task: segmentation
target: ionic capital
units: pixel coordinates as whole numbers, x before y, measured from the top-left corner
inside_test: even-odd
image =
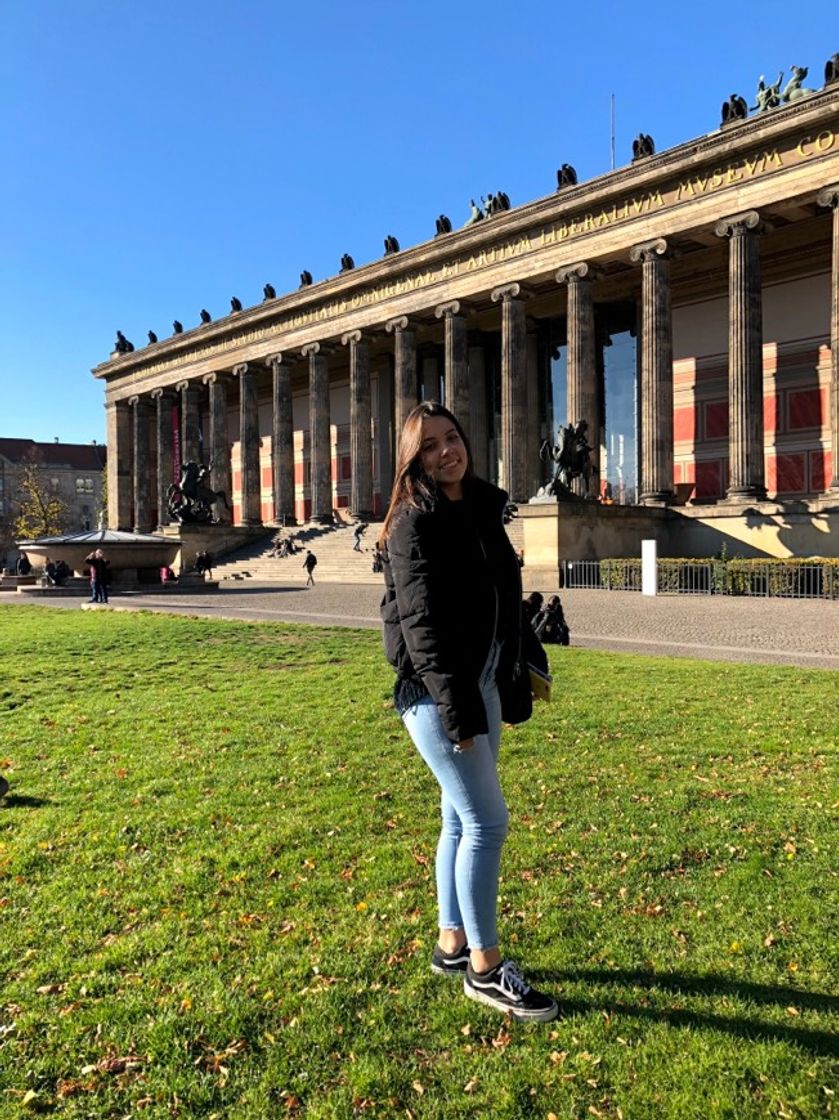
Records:
[[[150,391],[151,398],[156,401],[161,399],[165,401],[173,399],[173,391],[169,388],[155,388]]]
[[[519,299],[523,300],[529,298],[529,292],[523,285],[518,282],[513,282],[508,284],[497,287],[491,291],[491,298],[492,302],[506,302],[510,300]]]
[[[560,268],[555,275],[556,282],[560,284],[569,284],[578,283],[582,281],[592,281],[596,279],[598,274],[594,266],[586,262],[577,262]]]
[[[250,373],[256,373],[255,369],[253,365],[246,362],[235,365],[232,369],[233,376],[238,377],[242,377]]]
[[[629,254],[631,263],[640,263],[670,258],[674,255],[664,238],[657,238],[650,241],[632,247]]]
[[[400,316],[387,321],[385,325],[387,333],[393,333],[407,330],[409,326],[409,319],[405,316]]]
[[[265,360],[267,366],[272,369],[278,366],[283,365],[289,366],[294,364],[297,359],[296,356],[287,352],[278,352],[267,357]]]
[[[176,391],[180,393],[188,390],[192,387],[192,383],[188,380],[183,380],[176,382],[175,387]]]
[[[439,305],[435,309],[435,315],[437,319],[441,319],[445,317],[456,316],[461,313],[461,302],[457,300],[452,300]]]
[[[344,346],[354,343],[357,344],[362,342],[363,336],[360,329],[354,329],[341,335],[341,341]]]
[[[207,386],[218,383],[225,383],[227,380],[227,375],[222,371],[212,371],[202,376],[202,381]]]
[[[313,342],[303,346],[301,350],[301,354],[303,358],[307,358],[321,354],[322,348],[320,342]]]
[[[829,207],[835,209],[839,208],[839,184],[835,184],[824,188],[817,194],[817,201],[820,206],[825,207]]]
[[[751,210],[719,220],[715,227],[715,234],[720,238],[742,236],[748,233],[761,233],[764,226],[757,211]]]
[[[129,406],[135,406],[139,404],[141,399],[140,395],[133,395],[128,398],[128,402]]]

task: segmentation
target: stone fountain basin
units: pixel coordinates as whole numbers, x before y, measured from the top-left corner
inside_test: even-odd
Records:
[[[109,563],[112,577],[118,580],[121,572],[133,575],[140,569],[158,569],[165,565],[173,566],[180,549],[180,541],[166,537],[113,530],[97,530],[88,532],[39,538],[35,540],[17,542],[18,549],[26,554],[35,569],[43,569],[46,559],[56,560],[63,559],[76,576],[87,575],[85,557],[100,547]]]

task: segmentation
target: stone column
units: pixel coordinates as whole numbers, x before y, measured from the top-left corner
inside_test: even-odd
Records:
[[[540,352],[538,326],[536,321],[528,317],[526,321],[526,367],[528,408],[527,413],[527,445],[526,468],[527,490],[529,496],[534,496],[541,484],[542,467],[540,453],[542,441],[541,432],[542,414],[540,408]]]
[[[729,473],[728,500],[736,503],[765,499],[763,401],[762,310],[759,245],[760,219],[757,212],[749,211],[718,221],[715,234],[729,240]]]
[[[311,516],[313,520],[326,524],[332,522],[332,479],[331,464],[328,350],[316,341],[303,347],[302,354],[309,362],[309,403]]]
[[[132,466],[134,522],[133,529],[134,533],[149,533],[152,528],[151,485],[151,474],[149,457],[150,417],[150,403],[148,398],[135,395],[128,399],[132,410],[132,426],[133,460]]]
[[[832,257],[830,350],[831,354],[830,401],[832,469],[829,490],[833,494],[839,493],[839,183],[821,190],[818,196],[818,204],[833,209],[832,228]]]
[[[200,440],[200,409],[201,387],[197,382],[181,381],[176,386],[181,393],[181,463],[193,462],[200,463],[202,458]]]
[[[216,503],[214,513],[219,521],[232,522],[232,483],[231,450],[227,424],[227,391],[228,377],[224,373],[212,372],[203,377],[203,381],[209,388],[210,439],[209,460],[213,490],[222,491],[230,505],[228,509],[223,510],[222,503]]]
[[[528,404],[527,396],[525,311],[521,285],[515,282],[495,289],[491,293],[492,302],[501,302],[502,312],[501,415],[501,454],[503,474],[502,485],[514,502],[527,500],[527,445],[526,432]]]
[[[274,520],[277,525],[292,525],[296,523],[295,506],[293,431],[293,412],[291,378],[293,360],[291,356],[278,353],[269,358],[268,363],[272,371],[272,464],[273,510]]]
[[[592,286],[597,272],[585,261],[558,270],[556,281],[567,286],[567,422],[572,425],[584,419],[588,426],[587,438],[591,448],[592,481],[588,493],[597,497],[600,488],[601,400],[600,379],[597,372],[595,331]],[[587,494],[585,481],[581,476],[572,481],[571,490],[580,497]]]
[[[409,320],[403,316],[386,322],[386,332],[394,334],[394,416],[395,440],[397,445],[406,417],[417,404],[417,368],[415,332],[409,328]]]
[[[666,240],[660,238],[633,247],[630,251],[630,260],[642,266],[641,379],[641,488],[640,501],[646,505],[667,504],[673,500],[673,353],[670,273],[670,254]]]
[[[257,372],[252,364],[244,363],[234,367],[233,374],[239,379],[240,395],[241,524],[248,526],[258,526],[262,525],[260,474],[260,442],[256,382]]]
[[[445,321],[445,405],[459,420],[471,441],[472,436],[469,409],[469,396],[466,323],[462,310],[460,301],[455,300],[439,305],[435,311],[436,317]]]
[[[173,418],[172,414],[173,398],[171,391],[159,388],[152,391],[151,396],[155,402],[156,410],[155,425],[157,452],[156,460],[157,496],[157,526],[162,527],[170,522],[170,516],[168,508],[168,488],[176,481],[173,448]]]
[[[133,528],[133,495],[130,409],[127,400],[108,402],[106,406],[108,456],[107,461],[108,505],[108,528],[129,531]]]
[[[394,409],[394,394],[393,355],[383,354],[377,358],[374,369],[377,379],[377,401],[376,438],[374,450],[374,465],[378,478],[379,495],[381,504],[386,507],[391,495],[394,473],[394,457],[397,434],[394,429],[393,419]]]
[[[355,330],[342,335],[342,344],[349,345],[350,367],[350,431],[351,487],[350,507],[354,517],[369,521],[373,515],[372,438],[372,411],[368,345],[360,330]]]
[[[469,390],[469,409],[471,448],[475,472],[481,478],[489,478],[488,429],[485,352],[481,336],[477,335],[469,339],[468,356]]]

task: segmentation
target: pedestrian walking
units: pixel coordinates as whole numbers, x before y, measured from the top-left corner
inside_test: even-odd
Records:
[[[307,550],[303,565],[307,572],[307,579],[306,586],[314,586],[313,572],[318,562],[316,556],[311,550]]]
[[[368,526],[366,522],[359,522],[355,527],[353,531],[353,537],[354,541],[353,548],[354,551],[362,552],[361,541],[362,537]]]
[[[386,657],[397,674],[393,701],[414,744],[441,787],[442,826],[436,856],[439,937],[430,959],[433,973],[462,978],[465,996],[522,1020],[550,1021],[559,1013],[555,999],[532,988],[512,961],[502,958],[497,935],[498,880],[501,852],[509,823],[497,767],[502,722],[522,723],[533,711],[529,679],[522,657],[521,577],[517,559],[502,523],[508,494],[475,476],[466,437],[456,417],[437,402],[423,402],[411,411],[402,430],[392,495],[381,535],[386,590],[382,605]]]

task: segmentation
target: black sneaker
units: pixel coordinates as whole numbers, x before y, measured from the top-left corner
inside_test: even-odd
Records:
[[[0,776],[0,798],[4,797],[8,793],[9,787],[9,783],[4,777]]]
[[[437,943],[434,948],[431,960],[431,969],[435,974],[444,975],[464,974],[470,961],[470,953],[467,945],[451,953],[445,953]]]
[[[464,993],[469,998],[525,1021],[550,1021],[558,1016],[558,1005],[552,997],[536,991],[525,981],[515,964],[507,959],[491,970],[483,973],[474,971],[471,966],[467,967],[464,983]]]

